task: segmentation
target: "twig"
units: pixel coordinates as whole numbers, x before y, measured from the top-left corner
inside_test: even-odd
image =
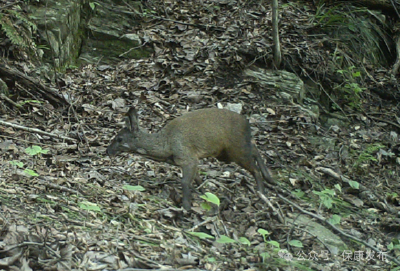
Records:
[[[72,138],[47,132],[34,128],[27,127],[16,124],[11,123],[0,120],[0,125],[2,125],[26,131],[40,134],[52,137],[66,140],[74,142],[78,141],[77,140]]]
[[[142,256],[137,253],[133,250],[130,252],[137,258],[143,261],[153,265],[159,267],[159,268],[164,270],[164,268],[167,267],[163,265],[158,263],[157,262]]]
[[[264,194],[259,191],[257,191],[261,199],[275,212],[277,216],[279,221],[282,223],[284,223],[284,220],[279,210],[277,210]]]
[[[3,250],[0,250],[0,253],[4,253],[12,250],[18,248],[31,245],[44,246],[44,243],[30,242],[24,242],[22,243],[18,243],[20,244],[13,245],[9,247],[5,247],[7,248]]]
[[[22,106],[16,103],[9,98],[5,95],[4,94],[0,94],[0,97],[13,105],[17,108],[21,108]]]
[[[187,231],[189,232],[193,232],[198,228],[210,222],[215,221],[215,218],[211,218],[213,217],[209,218],[208,218],[204,221],[196,225]]]
[[[39,179],[41,183],[42,184],[50,188],[56,189],[62,191],[77,195],[77,194],[81,194],[85,195],[85,194],[73,189],[72,189],[62,186],[49,182],[46,180],[42,178]]]
[[[370,116],[372,115],[367,115],[367,117],[373,119],[373,120],[377,120],[383,122],[385,122],[394,126],[400,129],[400,125],[391,121],[383,119],[376,117]]]

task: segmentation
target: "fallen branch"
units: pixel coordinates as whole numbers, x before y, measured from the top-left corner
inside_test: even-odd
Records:
[[[373,200],[369,200],[369,204],[383,211],[385,211],[393,214],[397,214],[398,211],[396,209],[392,208],[385,203],[386,202],[385,200],[381,198],[366,187],[361,184],[359,184],[359,190],[362,192],[366,192],[372,195],[378,199],[380,204],[376,204]],[[343,182],[348,183],[352,182],[353,181],[343,176],[338,174],[331,169],[330,168],[318,167],[316,170],[324,173],[334,178]]]
[[[65,106],[69,106],[69,102],[56,90],[41,83],[38,79],[28,76],[16,69],[8,66],[4,64],[0,64],[0,76],[7,78],[11,78],[31,91],[41,96],[54,106],[56,107]]]
[[[295,203],[286,198],[279,194],[277,194],[277,196],[297,209],[303,213],[308,215],[328,225],[337,232],[346,237],[360,243],[376,252],[381,255],[386,255],[384,256],[400,266],[400,261],[394,257],[389,255],[386,253],[371,245],[363,240],[362,240],[347,233],[339,229],[334,225],[322,217],[311,212],[305,210]]]
[[[47,187],[55,189],[66,192],[76,195],[85,195],[85,194],[73,189],[58,185],[51,182],[44,178],[38,178],[40,179],[40,183],[46,186]]]
[[[16,124],[11,123],[0,120],[0,125],[2,125],[26,131],[40,134],[48,136],[55,138],[76,142],[77,140],[73,138],[68,137],[51,133],[34,128],[27,127]]]
[[[4,99],[5,100],[16,107],[17,108],[21,108],[22,106],[16,103],[5,95],[4,94],[0,94],[0,98]]]
[[[387,123],[394,126],[395,127],[400,129],[400,125],[394,122],[387,120],[376,117],[374,117],[370,115],[368,115],[368,118],[372,118],[371,119]]]

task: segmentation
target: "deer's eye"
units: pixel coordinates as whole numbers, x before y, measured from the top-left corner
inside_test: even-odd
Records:
[[[117,140],[118,143],[121,143],[122,142],[122,138],[120,137],[118,137]]]

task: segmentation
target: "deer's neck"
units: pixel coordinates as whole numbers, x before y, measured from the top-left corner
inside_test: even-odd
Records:
[[[172,152],[171,152],[168,141],[168,137],[161,131],[158,133],[149,134],[145,129],[141,129],[138,136],[137,148],[136,152],[144,156],[153,160],[165,162],[172,164],[174,164]]]

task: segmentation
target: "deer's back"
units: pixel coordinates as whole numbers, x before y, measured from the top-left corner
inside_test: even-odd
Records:
[[[194,155],[198,158],[213,157],[228,161],[233,159],[228,158],[235,148],[251,148],[251,132],[249,123],[245,117],[232,111],[221,109],[203,109],[187,113],[169,122],[163,129],[163,133],[167,138],[172,151],[175,156],[181,156],[185,157]]]

